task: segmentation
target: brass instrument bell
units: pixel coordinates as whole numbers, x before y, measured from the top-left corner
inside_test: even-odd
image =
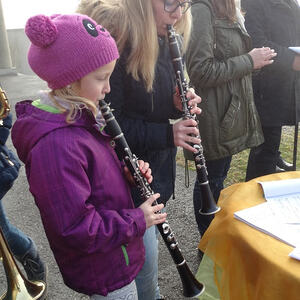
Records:
[[[6,273],[7,281],[7,292],[1,296],[0,295],[0,300],[42,300],[46,298],[46,283],[42,281],[31,281],[27,280],[23,274],[21,273],[9,248],[2,231],[0,227],[0,256],[3,262],[4,268]]]
[[[0,120],[4,119],[9,114],[10,110],[10,108],[8,100],[5,93],[0,86]]]

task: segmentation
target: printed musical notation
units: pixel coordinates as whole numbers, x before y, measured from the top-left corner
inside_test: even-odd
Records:
[[[300,246],[300,179],[287,179],[289,180],[284,180],[264,182],[260,182],[264,192],[264,195],[267,201],[261,204],[234,213],[235,218],[253,227],[294,247]]]

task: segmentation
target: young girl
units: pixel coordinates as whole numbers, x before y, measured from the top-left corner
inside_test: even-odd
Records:
[[[162,0],[80,0],[78,11],[90,16],[100,23],[105,25],[116,40],[120,53],[120,57],[111,78],[112,91],[108,96],[108,100],[132,150],[142,159],[150,163],[154,179],[152,183],[153,190],[159,192],[161,196],[159,201],[166,203],[174,191],[176,172],[176,162],[175,158],[177,146],[183,147],[191,151],[195,151],[188,143],[198,144],[200,140],[196,137],[199,133],[194,120],[181,120],[182,115],[180,98],[175,94],[175,77],[167,37],[167,24],[175,26],[176,32],[184,37],[183,48],[187,46],[190,33],[191,16],[189,9],[192,1]],[[146,260],[142,270],[138,275],[136,280],[139,298],[143,300],[163,299],[158,287],[158,249],[154,227],[145,232],[144,243],[146,250]],[[202,100],[191,90],[186,94],[190,99],[189,104],[192,108],[192,113],[200,114],[200,110],[196,105]],[[131,190],[136,207],[141,202],[135,190]],[[171,124],[170,119],[180,119]]]
[[[167,214],[156,214],[164,205],[151,206],[159,195],[155,194],[138,208],[134,208],[129,187],[124,178],[128,172],[124,171],[111,144],[111,139],[105,132],[104,124],[97,108],[98,100],[103,99],[110,90],[109,79],[119,54],[114,40],[104,28],[85,15],[74,14],[72,15],[36,16],[29,19],[26,25],[25,31],[32,43],[28,55],[29,64],[36,74],[47,82],[52,92],[42,93],[39,100],[19,102],[16,106],[17,119],[12,130],[12,139],[20,158],[25,164],[31,192],[39,209],[47,237],[65,282],[70,287],[79,292],[91,295],[91,299],[137,299],[134,279],[144,263],[143,235],[146,229],[153,225],[165,221]],[[140,170],[150,183],[152,178],[148,164],[140,161]]]

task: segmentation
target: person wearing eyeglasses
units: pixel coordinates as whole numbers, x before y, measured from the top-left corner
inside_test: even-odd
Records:
[[[182,115],[180,99],[176,92],[175,83],[175,78],[167,40],[167,24],[175,26],[177,33],[185,36],[182,45],[183,52],[187,45],[190,33],[191,17],[190,11],[191,1],[157,0],[81,0],[77,11],[90,16],[109,30],[117,43],[120,56],[110,80],[111,88],[110,94],[106,95],[106,101],[111,103],[115,116],[121,127],[132,151],[138,158],[147,160],[151,167],[153,176],[152,189],[160,194],[159,200],[165,204],[174,192],[175,174],[175,158],[177,146],[181,146],[194,152],[194,150],[187,142],[200,143],[199,139],[190,135],[198,136],[199,133],[194,120],[180,120],[170,124],[169,119],[179,119]],[[159,293],[158,282],[158,244],[154,226],[144,234],[144,242],[146,253],[145,263],[136,280],[139,299],[147,300],[164,299]],[[199,114],[200,110],[196,105],[202,100],[191,90],[186,94],[190,99],[189,104],[193,107],[192,112]],[[133,188],[132,193],[136,207],[141,201],[140,194]]]

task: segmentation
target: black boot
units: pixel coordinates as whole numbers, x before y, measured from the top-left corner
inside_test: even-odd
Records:
[[[43,261],[41,260],[36,246],[33,240],[29,238],[29,239],[31,243],[30,247],[26,253],[21,257],[20,256],[16,256],[17,260],[22,264],[27,275],[28,280],[33,281],[42,281],[46,283],[47,272],[47,268]]]
[[[277,162],[277,166],[281,169],[282,169],[286,171],[293,171],[293,164],[290,163],[286,161],[280,156],[279,155]]]
[[[278,173],[285,172],[285,170],[276,165],[275,172]]]

